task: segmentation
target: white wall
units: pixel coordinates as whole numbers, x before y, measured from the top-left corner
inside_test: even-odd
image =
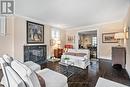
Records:
[[[42,24],[44,25],[44,44],[47,45],[47,58],[48,58],[52,55],[51,50],[50,42],[51,36],[51,29],[52,27],[48,25],[47,25],[42,22],[41,21],[32,19],[27,17],[17,16],[9,16],[11,17],[7,17],[7,29],[6,29],[7,31],[6,36],[0,36],[0,56],[2,56],[4,54],[8,54],[19,60],[23,62],[24,60],[24,54],[23,49],[24,51],[23,46],[26,45],[34,45],[32,44],[27,44],[26,41],[26,22],[27,20],[30,21]],[[66,36],[65,30],[60,30],[60,34],[61,44],[62,48],[65,44],[65,40]]]
[[[27,20],[30,21],[42,24],[44,25],[44,44],[47,45],[47,56],[51,55],[50,50],[50,46],[51,30],[51,26],[47,25],[46,26],[43,22],[29,18],[25,17],[17,16],[11,16],[7,17],[7,23],[6,36],[0,36],[0,56],[2,56],[4,54],[8,54],[19,60],[23,62],[24,55],[23,52],[23,46],[26,45],[27,45],[26,40],[26,22]]]
[[[61,46],[63,49],[66,43],[66,31],[62,29],[61,28],[60,33],[61,45]]]
[[[130,30],[129,28],[128,36],[129,34],[128,39],[127,41],[126,39],[126,68],[129,75],[130,77]],[[130,28],[130,6],[129,5],[128,13],[125,20],[126,23],[124,24]]]
[[[126,68],[129,75],[130,77],[130,28],[129,31],[129,35],[127,43],[127,49],[126,47],[127,52],[125,53],[127,53],[126,58]],[[130,25],[129,24],[129,26],[130,26]]]
[[[123,32],[123,26],[122,22],[118,22],[114,23],[107,24],[100,26],[101,27],[97,30],[98,42],[98,46],[99,50],[98,54],[98,58],[108,59],[112,59],[112,55],[110,54],[112,54],[112,50],[110,49],[114,46],[117,46],[119,44],[117,43],[102,43],[102,34],[105,33],[121,32]]]
[[[12,48],[13,40],[12,42],[13,36],[13,18],[14,17],[10,16],[6,18],[6,26],[7,24],[6,31],[6,35],[4,36],[0,36],[0,56],[1,56],[6,53],[12,56],[13,56],[13,46]]]
[[[97,46],[98,50],[98,55],[97,53],[98,58],[109,59],[111,59],[111,50],[112,46],[116,46],[119,44],[117,43],[102,43],[102,33],[107,33],[118,32],[122,32],[123,30],[123,22],[122,21],[119,21],[115,22],[103,24],[90,26],[86,27],[88,26],[82,27],[71,29],[66,30],[66,39],[67,37],[67,36],[71,35],[75,35],[76,37],[76,43],[70,43],[68,44],[73,44],[76,49],[78,48],[78,32],[89,31],[93,30],[97,30],[97,34],[98,44],[98,48]]]
[[[42,24],[44,25],[44,44],[47,45],[47,56],[51,55],[50,54],[50,45],[51,31],[51,26],[46,25],[42,22],[37,20],[32,19],[18,16],[15,16],[14,19],[14,58],[16,58],[22,61],[24,61],[24,56],[23,49],[24,45],[33,45],[33,44],[27,44],[26,41],[27,43],[26,38],[26,22],[27,20],[30,21]],[[38,45],[39,44],[35,44],[34,45]]]

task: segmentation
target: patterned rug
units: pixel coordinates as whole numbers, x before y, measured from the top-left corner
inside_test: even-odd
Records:
[[[77,74],[83,71],[83,69],[73,66],[68,65],[70,66],[58,65],[60,66],[56,66],[58,67],[56,68],[59,73],[63,74],[69,78],[70,77],[75,74]]]

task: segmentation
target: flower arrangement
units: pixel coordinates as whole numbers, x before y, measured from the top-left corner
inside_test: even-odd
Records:
[[[64,60],[69,60],[71,58],[65,57]]]

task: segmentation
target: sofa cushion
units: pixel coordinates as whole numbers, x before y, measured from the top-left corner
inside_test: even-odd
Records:
[[[75,56],[75,53],[73,52],[67,52],[63,54],[66,55],[70,55]]]
[[[37,71],[37,75],[38,74],[42,77],[44,78],[46,85],[46,87],[64,87],[67,83],[67,77],[61,74],[46,68],[46,69],[41,70]]]
[[[83,57],[87,55],[86,53],[77,53],[71,52],[68,52],[64,53],[64,55],[68,55],[75,56]]]
[[[20,76],[25,82],[27,86],[28,87],[40,87],[40,84],[38,79],[35,73],[29,68],[27,66],[16,60],[15,60],[11,62],[11,66]]]
[[[6,71],[9,83],[10,87],[26,87],[24,83],[24,82],[14,70],[9,66],[8,66],[4,69],[6,69]]]
[[[75,53],[75,56],[82,57],[83,57],[88,54],[85,53]]]
[[[3,57],[6,62],[10,65],[13,60],[13,58],[6,54],[4,54]]]

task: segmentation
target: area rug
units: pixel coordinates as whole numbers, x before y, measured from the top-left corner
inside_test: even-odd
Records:
[[[99,77],[99,78],[95,87],[130,87],[125,85],[109,80]]]

